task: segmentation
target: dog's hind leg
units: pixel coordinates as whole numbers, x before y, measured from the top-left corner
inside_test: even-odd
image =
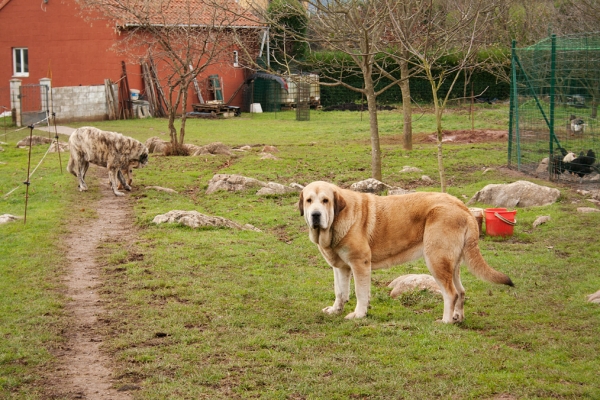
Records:
[[[331,314],[338,313],[342,311],[345,304],[349,301],[350,283],[351,270],[348,266],[339,268],[333,266],[334,278],[334,282],[335,300],[334,305],[326,307],[322,310],[324,313]]]
[[[431,274],[439,286],[442,292],[444,303],[444,309],[442,322],[447,323],[451,323],[458,322],[454,319],[455,309],[458,303],[461,308],[463,303],[459,303],[459,291],[455,285],[455,276],[458,265],[457,259],[460,259],[459,256],[453,257],[452,251],[449,246],[445,246],[439,241],[435,241],[437,246],[425,246],[424,256],[426,264]]]
[[[465,290],[460,278],[460,262],[455,267],[454,271],[453,280],[454,286],[456,287],[458,294],[458,298],[455,304],[453,316],[453,322],[462,322],[464,319]]]

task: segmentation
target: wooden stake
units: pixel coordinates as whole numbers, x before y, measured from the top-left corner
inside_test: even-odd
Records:
[[[27,180],[23,183],[27,185],[26,189],[25,204],[24,221],[24,224],[26,224],[27,214],[28,199],[28,195],[30,183],[30,169],[31,161],[32,139],[32,134],[34,127],[33,123],[32,125],[27,126],[30,128],[30,135],[29,150],[28,161],[27,176]]]

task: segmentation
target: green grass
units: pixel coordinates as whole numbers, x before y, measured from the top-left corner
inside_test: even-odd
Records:
[[[367,114],[311,112],[311,122],[295,122],[293,113],[287,112],[221,120],[188,120],[187,142],[201,145],[217,141],[233,146],[266,144],[278,146],[277,160],[259,160],[260,146],[233,156],[170,157],[151,156],[148,167],[135,171],[135,216],[141,232],[135,247],[124,249],[116,243],[104,243],[102,296],[110,316],[103,346],[116,357],[118,382],[138,384],[142,389],[132,394],[139,399],[191,398],[340,399],[365,398],[492,398],[500,394],[521,398],[599,398],[600,382],[597,377],[600,349],[600,307],[585,302],[585,296],[599,289],[597,228],[600,218],[597,214],[577,214],[576,208],[587,204],[579,194],[561,187],[562,199],[550,206],[518,210],[515,235],[509,239],[485,238],[479,244],[488,263],[511,276],[517,287],[510,289],[479,281],[464,269],[463,280],[467,293],[464,324],[449,326],[434,322],[442,316],[442,298],[423,291],[390,299],[387,284],[400,274],[428,272],[422,260],[373,274],[371,307],[367,319],[347,321],[341,316],[325,316],[320,310],[333,302],[333,273],[308,238],[306,227],[296,208],[297,195],[258,197],[253,192],[204,194],[208,182],[215,173],[233,173],[286,184],[324,179],[346,186],[370,176],[370,150]],[[60,342],[65,319],[59,278],[66,259],[56,248],[72,210],[94,217],[83,205],[73,177],[59,173],[55,157],[45,161],[33,180],[27,224],[0,225],[0,320],[0,393],[10,398],[39,398],[39,374],[52,368],[51,348]],[[416,144],[411,152],[401,149],[402,115],[396,112],[380,113],[384,181],[388,184],[423,191],[439,190],[435,144]],[[449,192],[464,200],[489,183],[511,182],[519,178],[498,168],[506,164],[506,143],[445,145]],[[263,233],[151,224],[155,215],[175,209],[192,210],[255,225]],[[152,136],[167,137],[165,120],[94,122],[99,128],[121,132],[143,140]],[[0,192],[4,193],[23,181],[26,151],[7,147],[0,160]],[[504,129],[507,122],[507,108],[496,106],[477,111],[476,128]],[[469,113],[457,109],[449,111],[447,129],[470,129]],[[2,202],[0,213],[22,214],[23,189]],[[434,132],[433,115],[423,113],[414,124],[417,135]],[[173,188],[177,194],[140,189],[149,184]],[[538,215],[551,215],[551,221],[535,229],[530,226]],[[423,173],[400,174],[403,165],[420,167]],[[434,178],[434,185],[422,186],[421,174]],[[39,160],[45,150],[36,149],[32,159]],[[355,307],[352,298],[345,311]]]
[[[65,261],[63,244],[61,238],[65,233],[65,219],[71,212],[73,198],[72,181],[64,172],[61,176],[59,161],[56,153],[50,153],[31,179],[26,225],[21,221],[0,225],[0,395],[3,399],[13,395],[25,398],[35,397],[37,391],[35,384],[39,377],[39,372],[52,362],[50,351],[62,341],[61,332],[65,323],[63,311],[65,300],[60,291],[61,286],[60,279]],[[8,145],[3,145],[4,151],[0,153],[0,195],[4,195],[13,189],[18,188],[7,197],[0,197],[0,214],[10,214],[23,217],[25,208],[25,182],[27,175],[27,150],[15,148],[16,140],[9,140]],[[33,147],[31,158],[33,170],[46,151],[46,146]],[[66,164],[63,154],[63,171]]]

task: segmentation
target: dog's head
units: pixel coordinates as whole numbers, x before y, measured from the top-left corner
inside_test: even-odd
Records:
[[[345,208],[346,204],[337,187],[329,183],[320,181],[310,183],[301,192],[298,206],[300,211],[300,215],[305,217],[305,220],[310,229],[329,229],[340,212]]]
[[[138,160],[139,162],[137,166],[134,166],[134,168],[138,168],[146,166],[148,162],[149,158],[149,156],[148,149],[144,146],[142,151],[140,155]]]

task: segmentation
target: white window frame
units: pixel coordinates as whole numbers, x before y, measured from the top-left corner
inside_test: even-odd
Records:
[[[235,67],[239,67],[239,52],[236,50],[234,50],[233,53],[233,66]]]
[[[29,69],[28,52],[28,48],[13,48],[13,77],[29,77]],[[17,69],[17,54],[20,53],[21,63],[21,69],[19,72]],[[22,62],[26,59],[24,58],[28,59],[26,63]]]

